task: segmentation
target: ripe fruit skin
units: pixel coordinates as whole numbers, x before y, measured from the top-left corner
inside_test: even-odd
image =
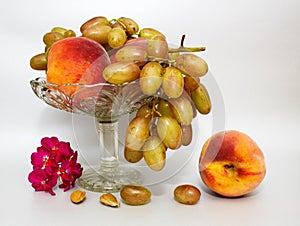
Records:
[[[47,82],[59,85],[68,84],[80,83],[85,84],[93,84],[103,82],[105,81],[102,76],[102,71],[110,62],[109,58],[105,50],[101,45],[94,41],[83,37],[72,37],[63,39],[54,43],[51,48],[48,55],[47,74],[46,78]],[[72,96],[77,88],[73,86],[65,87],[61,87],[61,89],[66,95]]]
[[[133,206],[139,205],[143,205],[149,202],[151,198],[151,191],[145,187],[137,185],[125,185],[121,188],[120,192],[120,195],[123,202],[129,205],[135,205]]]
[[[159,136],[162,140],[165,146],[168,148],[175,150],[179,148],[181,146],[182,132],[181,128],[179,124],[176,119],[168,116],[164,116],[163,114],[158,120],[157,127],[157,131]]]
[[[147,164],[152,170],[159,171],[163,169],[165,165],[166,159],[166,147],[162,142],[160,138],[156,136],[150,136],[146,141],[142,149],[144,159]]]
[[[254,190],[263,180],[266,174],[266,167],[263,153],[254,141],[247,135],[241,132],[233,130],[219,132],[207,140],[203,146],[199,161],[199,170],[201,178],[208,188],[221,195],[227,197],[235,197],[242,196]]]
[[[201,196],[201,194],[200,190],[196,187],[192,185],[188,184],[178,185],[174,190],[174,199],[180,203],[188,205],[192,205],[196,204],[199,200]]]

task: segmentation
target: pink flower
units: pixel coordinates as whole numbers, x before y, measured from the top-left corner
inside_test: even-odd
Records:
[[[37,150],[37,152],[32,153],[31,158],[31,163],[33,166],[33,170],[41,169],[46,171],[47,173],[51,175],[52,174],[56,171],[57,171],[58,166],[57,164],[51,155],[51,154],[46,148],[42,147],[38,147]]]
[[[35,190],[36,191],[46,191],[50,193],[51,195],[55,195],[54,191],[51,189],[56,185],[57,181],[57,174],[52,175],[52,176],[47,174],[45,170],[39,169],[33,171],[29,174],[28,179],[32,184],[32,186]]]
[[[71,158],[62,160],[60,168],[58,172],[59,176],[60,175],[62,182],[62,184],[58,186],[61,188],[64,188],[64,191],[66,191],[70,189],[70,187],[73,187],[75,182],[76,178],[79,178],[82,174],[82,168],[80,164],[75,162],[77,161],[77,152],[75,152],[73,156]]]
[[[44,137],[41,141],[41,147],[38,147],[36,152],[32,153],[31,158],[31,163],[33,166],[33,171],[29,174],[28,179],[32,184],[32,187],[37,191],[48,191],[51,195],[55,195],[53,188],[56,184],[58,179],[61,178],[62,184],[59,185],[59,188],[64,188],[64,192],[68,190],[75,185],[76,179],[80,177],[83,169],[79,163],[77,163],[77,159],[78,153],[73,151],[71,147],[69,142],[60,141],[55,137]]]

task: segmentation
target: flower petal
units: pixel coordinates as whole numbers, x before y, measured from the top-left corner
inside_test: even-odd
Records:
[[[31,164],[33,165],[34,169],[42,168],[47,162],[49,160],[50,156],[50,155],[46,148],[40,147],[37,150],[37,152],[32,153],[31,158]]]
[[[53,137],[49,138],[50,137],[46,137],[42,138],[41,142],[42,146],[43,146],[49,150],[51,150],[56,149],[59,143],[59,141],[57,137]]]
[[[61,141],[62,142],[59,142],[58,148],[62,155],[65,157],[69,158],[73,153],[75,152],[71,149],[70,144],[69,142],[65,142]]]

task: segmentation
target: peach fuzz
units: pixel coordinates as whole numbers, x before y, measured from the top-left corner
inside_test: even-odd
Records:
[[[110,62],[109,57],[105,49],[98,43],[90,39],[82,37],[73,37],[71,38],[66,38],[56,42],[52,45],[48,55],[47,73],[46,78],[47,82],[59,85],[63,85],[59,88],[67,95],[72,96],[78,87],[75,86],[63,86],[66,84],[93,84],[105,82],[102,75],[104,69]]]
[[[206,141],[202,149],[199,160],[199,171],[201,178],[205,185],[213,191],[225,197],[237,197],[242,196],[251,192],[259,186],[266,174],[266,168],[264,154],[255,142],[246,134],[238,131],[231,130],[229,131],[223,131],[215,134]]]

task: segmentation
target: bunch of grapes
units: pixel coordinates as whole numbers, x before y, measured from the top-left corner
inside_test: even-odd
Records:
[[[138,80],[141,90],[145,95],[153,96],[152,101],[140,107],[135,116],[130,122],[127,129],[125,139],[124,157],[128,162],[135,163],[143,159],[152,170],[158,171],[164,168],[168,149],[175,150],[190,144],[192,140],[192,121],[198,113],[207,114],[211,111],[211,102],[206,88],[200,80],[208,71],[208,66],[205,60],[192,52],[205,51],[205,47],[185,47],[183,44],[185,36],[183,36],[179,48],[170,48],[165,35],[161,32],[152,28],[139,29],[138,25],[134,20],[125,17],[109,20],[105,17],[99,16],[86,21],[80,28],[81,36],[94,40],[103,46],[109,55],[111,62],[103,71],[103,77],[106,82],[119,85]],[[63,38],[75,36],[75,33],[63,28],[56,28],[43,36],[46,47],[43,60],[37,55],[32,58],[32,68],[45,70],[45,67],[39,67],[39,61],[46,62],[47,51],[54,42]]]

